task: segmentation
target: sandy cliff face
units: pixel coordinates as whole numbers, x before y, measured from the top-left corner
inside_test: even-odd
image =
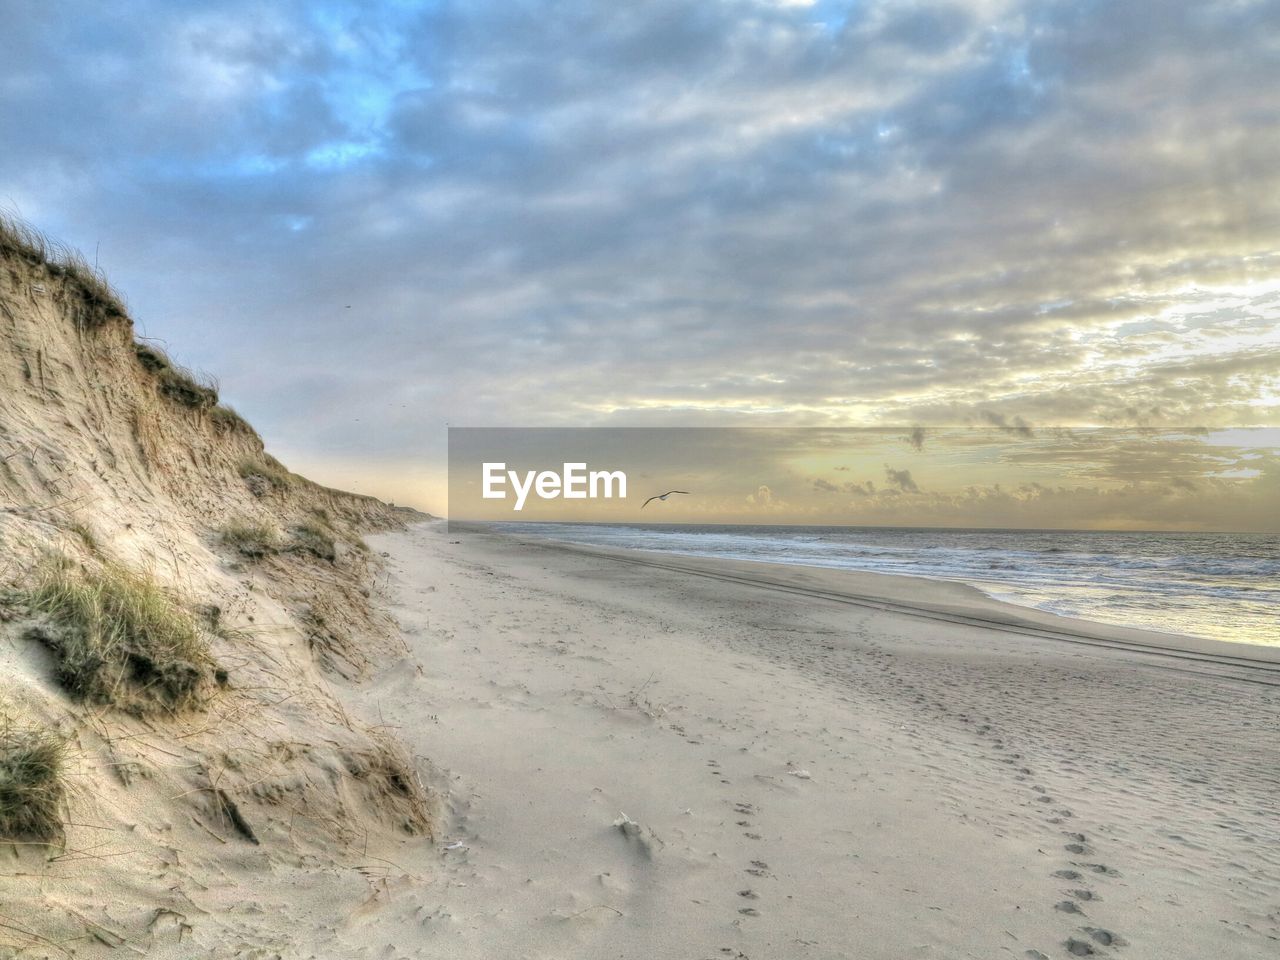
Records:
[[[429,835],[428,803],[416,768],[388,733],[357,722],[343,709],[340,690],[400,644],[392,622],[375,609],[378,564],[360,535],[418,518],[376,500],[326,489],[290,473],[265,453],[260,437],[205,385],[136,337],[125,311],[101,281],[72,258],[53,256],[18,228],[0,225],[0,722],[23,729],[55,733],[64,746],[61,826],[42,837],[6,837],[0,848],[0,954],[63,956],[128,945],[161,955],[191,956],[271,939],[254,935],[265,913],[325,897],[336,911],[368,895],[369,880],[354,865],[390,860]],[[121,638],[140,622],[91,649],[108,682],[81,689],[68,681],[74,617],[49,599],[49,577],[80,585],[104,583],[120,575],[154,587],[165,616],[189,626],[200,647],[190,699],[163,697],[158,664]]]

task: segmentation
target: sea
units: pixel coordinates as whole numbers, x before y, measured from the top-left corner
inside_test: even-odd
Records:
[[[571,523],[502,523],[495,527],[519,535],[587,545],[648,550],[684,556],[751,560],[922,577],[970,584],[996,599],[1059,614],[1113,624],[1240,643],[1280,646],[1280,535],[1239,533],[1107,532],[781,526],[604,525]]]

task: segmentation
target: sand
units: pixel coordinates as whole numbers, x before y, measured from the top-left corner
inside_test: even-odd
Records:
[[[404,659],[348,693],[354,706],[394,726],[415,752],[431,759],[441,810],[434,862],[395,872],[369,907],[340,924],[334,936],[371,957],[804,958],[1270,957],[1280,951],[1280,661],[1276,651],[1109,629],[998,604],[963,586],[897,577],[560,548],[455,532],[436,522],[370,540],[387,558],[391,603],[409,645]]]

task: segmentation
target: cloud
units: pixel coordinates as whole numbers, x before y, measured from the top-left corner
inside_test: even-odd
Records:
[[[909,470],[896,470],[886,464],[885,469],[886,479],[890,487],[906,493],[919,493],[920,489],[914,480]]]
[[[977,413],[982,420],[996,427],[1004,432],[1027,438],[1031,437],[1035,434],[1030,425],[1019,416],[1009,418],[999,413],[988,410],[982,410]]]
[[[218,2],[192,7],[141,1],[126,8],[71,2],[56,17],[36,3],[6,11],[6,56],[0,66],[0,198],[61,237],[93,252],[127,294],[141,325],[197,367],[219,372],[227,396],[276,442],[289,437],[309,460],[439,456],[443,423],[916,424],[928,429],[1002,417],[1011,436],[1064,424],[1232,425],[1280,422],[1280,283],[1280,113],[1269,4],[1215,4],[1190,15],[1181,1],[1089,6],[1065,0],[932,4],[821,2],[476,3]]]

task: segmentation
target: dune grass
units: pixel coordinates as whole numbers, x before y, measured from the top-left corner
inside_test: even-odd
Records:
[[[295,482],[294,476],[279,461],[267,454],[263,454],[262,457],[242,460],[238,468],[241,477],[248,481],[253,477],[261,477],[274,491],[284,491],[293,487]]]
[[[60,835],[62,828],[61,810],[64,793],[64,768],[65,744],[61,736],[53,732],[19,724],[0,714],[0,840],[52,839]]]
[[[431,803],[429,793],[416,772],[413,761],[401,745],[385,731],[380,729],[371,731],[372,749],[346,753],[344,758],[348,773],[369,791],[370,799],[382,810],[396,819],[401,830],[411,836],[431,835],[432,831]]]
[[[50,278],[63,280],[63,291],[69,302],[75,322],[83,328],[92,328],[114,321],[127,321],[127,312],[122,299],[111,286],[101,271],[91,264],[77,251],[50,239],[38,230],[17,218],[0,211],[0,259],[18,260],[35,267],[43,267]]]
[[[127,310],[121,297],[111,286],[102,271],[88,262],[81,253],[55,241],[20,219],[0,212],[0,260],[15,260],[44,270],[50,280],[62,280],[58,293],[78,326],[84,329],[96,328],[113,321],[129,322]],[[175,364],[164,352],[149,344],[136,343],[135,348],[140,363],[156,376],[161,393],[174,401],[193,408],[205,409],[215,407],[219,399],[216,384],[202,380],[191,372]]]
[[[61,558],[44,563],[29,598],[33,612],[47,618],[53,629],[40,633],[57,658],[57,679],[75,698],[84,701],[132,708],[141,712],[156,708],[179,709],[197,704],[204,682],[213,667],[206,640],[193,617],[150,577],[117,564],[105,564],[97,569],[78,568]]]
[[[256,430],[231,406],[224,404],[218,404],[209,409],[210,420],[217,428],[229,432],[241,432],[257,436]]]
[[[337,553],[335,537],[331,529],[321,523],[304,523],[291,528],[292,539],[291,550],[309,553],[318,558],[331,562],[335,561]]]
[[[220,542],[236,550],[246,557],[257,559],[276,553],[280,547],[280,536],[277,530],[269,524],[240,519],[234,520],[220,528],[218,532]]]
[[[218,392],[216,384],[209,382],[201,382],[192,371],[178,365],[161,349],[151,344],[138,341],[134,344],[135,352],[140,364],[155,377],[161,394],[178,403],[196,409],[214,409],[218,402]]]
[[[68,530],[76,536],[87,551],[92,555],[98,557],[102,556],[102,550],[98,539],[91,527],[82,521],[77,520],[69,524]]]

